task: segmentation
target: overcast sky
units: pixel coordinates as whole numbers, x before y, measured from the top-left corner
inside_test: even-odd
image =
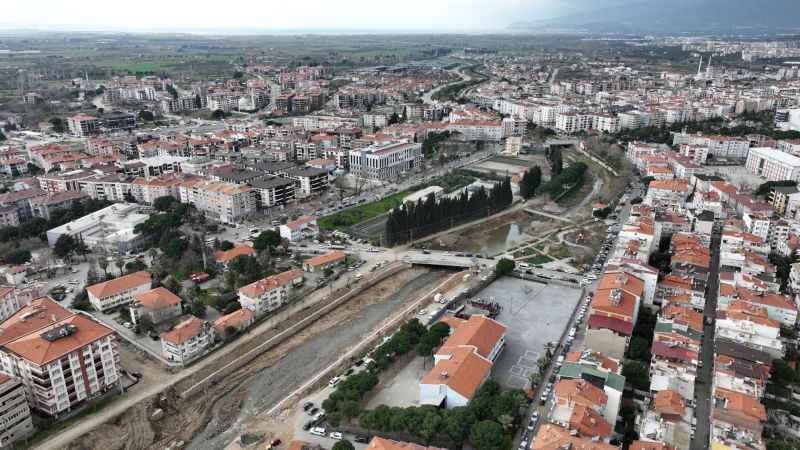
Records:
[[[3,5],[0,27],[15,27],[54,28],[66,26],[90,29],[203,31],[214,29],[232,31],[237,29],[258,30],[347,30],[428,31],[437,30],[488,31],[502,29],[515,22],[549,18],[574,11],[580,4],[596,4],[621,0],[345,0],[138,0],[121,2],[114,0],[0,0]]]

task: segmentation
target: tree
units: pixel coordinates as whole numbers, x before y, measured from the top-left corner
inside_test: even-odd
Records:
[[[332,450],[355,450],[355,448],[351,442],[345,439],[343,440],[338,441],[333,445]]]
[[[204,318],[206,314],[206,308],[204,304],[198,301],[196,301],[191,303],[190,310],[191,314],[199,318]]]
[[[509,447],[509,439],[502,427],[499,423],[488,420],[484,420],[474,425],[470,432],[469,439],[472,445],[478,450],[503,450]]]
[[[0,142],[5,141],[7,138],[2,129],[0,129]]]
[[[217,109],[212,112],[211,117],[214,120],[220,120],[224,118],[225,118],[226,114],[222,109]]]
[[[99,257],[101,258],[97,260],[97,264],[102,270],[103,268],[103,276],[104,278],[108,278],[108,267],[108,259],[107,259],[103,257]]]
[[[49,121],[53,127],[53,131],[57,133],[62,133],[66,131],[66,126],[65,122],[62,118],[58,117],[52,117]]]
[[[140,110],[138,114],[138,117],[140,121],[148,122],[152,122],[155,118],[154,114],[150,111],[146,110]]]
[[[32,256],[30,251],[26,250],[18,249],[20,250],[15,250],[7,254],[3,257],[6,263],[10,264],[17,265],[23,264],[31,260]]]
[[[500,277],[511,274],[515,268],[516,264],[514,260],[503,258],[498,261],[496,265],[495,272],[498,277]]]
[[[163,212],[170,210],[173,204],[178,201],[172,196],[162,196],[155,199],[153,203],[153,207],[157,210]]]
[[[467,439],[470,429],[475,422],[475,417],[471,410],[466,407],[457,407],[450,410],[444,415],[443,424],[444,430],[449,438],[458,444],[462,443]]]
[[[631,343],[629,347],[628,354],[629,358],[637,360],[646,361],[650,361],[650,351],[649,353],[650,346],[650,342],[646,339],[639,336],[635,336],[631,339]]]
[[[235,71],[233,74],[233,78],[236,79],[240,79],[244,77],[244,73],[241,71]]]
[[[504,430],[509,431],[513,428],[514,422],[514,417],[508,414],[503,414],[499,416],[498,416],[497,420],[500,424]]]
[[[59,237],[54,246],[53,251],[59,258],[63,259],[68,260],[70,256],[77,248],[77,242],[72,236],[67,234],[64,234]]]
[[[649,390],[649,376],[647,368],[645,365],[638,361],[631,360],[624,363],[622,373],[628,383],[630,383],[634,388],[645,391]]]
[[[134,260],[125,264],[125,271],[128,273],[132,273],[140,271],[147,269],[147,268],[146,264],[139,260]]]
[[[219,248],[220,250],[225,251],[230,250],[234,248],[234,244],[231,242],[226,240],[221,242],[220,241]]]
[[[281,237],[279,232],[274,230],[267,230],[260,233],[258,237],[253,241],[253,247],[257,250],[273,249],[274,248],[281,244]]]
[[[167,84],[165,90],[174,98],[172,99],[176,99],[180,96],[179,95],[176,89],[172,84]]]
[[[529,375],[529,379],[531,386],[532,389],[536,388],[541,382],[542,380],[542,375],[543,374],[534,372]]]

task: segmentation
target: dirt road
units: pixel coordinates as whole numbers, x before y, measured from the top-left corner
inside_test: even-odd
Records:
[[[77,439],[67,448],[76,449],[159,449],[174,448],[181,442],[189,442],[189,449],[220,449],[239,435],[238,431],[248,419],[265,410],[322,368],[326,367],[351,345],[374,328],[393,311],[410,301],[427,286],[441,280],[447,273],[408,270],[377,284],[296,335],[215,384],[209,385],[203,393],[184,400],[177,396],[188,380],[169,390],[164,402],[152,397],[135,405],[122,416]],[[159,421],[151,421],[150,417],[156,408],[163,408],[166,416]]]

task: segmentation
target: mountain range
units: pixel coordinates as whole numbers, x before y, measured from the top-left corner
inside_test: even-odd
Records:
[[[511,31],[580,31],[594,33],[636,33],[653,34],[676,33],[727,34],[800,33],[800,0],[633,0],[626,3],[614,2],[611,6],[600,7],[597,1],[582,3],[583,10],[551,19],[519,22],[509,25]]]

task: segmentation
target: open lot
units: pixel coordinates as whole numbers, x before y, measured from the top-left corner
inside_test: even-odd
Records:
[[[511,388],[524,388],[529,386],[528,376],[537,370],[536,361],[544,353],[545,345],[552,341],[558,341],[564,331],[581,296],[581,290],[553,284],[546,284],[505,277],[496,281],[478,294],[480,298],[499,303],[503,308],[496,320],[508,327],[505,348],[495,363],[492,373],[493,378],[505,386]]]

